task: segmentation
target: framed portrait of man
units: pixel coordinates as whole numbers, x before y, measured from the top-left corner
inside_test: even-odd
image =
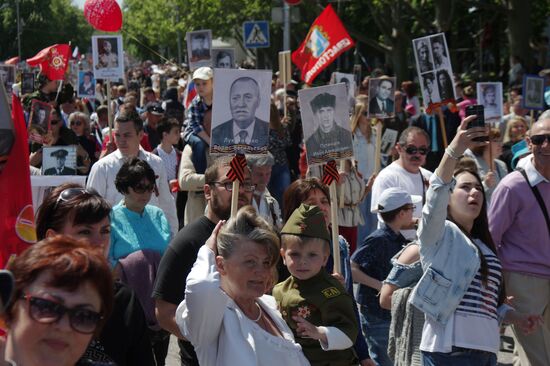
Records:
[[[23,72],[21,75],[21,95],[33,93],[34,89],[35,75],[31,72]]]
[[[108,35],[101,35],[99,36],[92,36],[92,50],[94,79],[107,79],[116,81],[124,78],[124,59],[122,39],[121,35],[112,36]]]
[[[381,78],[375,78],[369,79],[369,91],[368,116],[378,118],[393,118],[395,114],[394,98],[396,79],[395,77],[383,77]]]
[[[187,32],[186,35],[187,47],[189,66],[192,71],[200,67],[212,65],[212,54],[211,50],[212,40],[212,35],[211,30],[197,30],[199,31]]]
[[[3,81],[8,97],[8,101],[11,105],[11,95],[13,91],[13,85],[15,82],[15,65],[0,64],[0,79],[2,83]]]
[[[228,69],[235,68],[235,48],[212,48],[211,52],[212,54],[212,68],[223,68]]]
[[[43,143],[43,137],[47,132],[50,128],[50,118],[52,107],[50,104],[42,102],[38,100],[34,99],[31,104],[31,111],[29,117],[29,128],[28,126],[29,139],[34,142]]]
[[[93,74],[92,70],[80,70],[78,74],[78,86],[77,93],[78,97],[83,98],[95,98],[96,81]]]
[[[331,77],[331,84],[343,83],[346,87],[347,97],[347,103],[348,101],[350,115],[353,114],[355,107],[356,83],[355,75],[346,73],[334,72]]]
[[[503,115],[503,101],[502,82],[481,82],[476,84],[477,99],[477,103],[484,106],[484,116],[486,123],[499,123]]]
[[[43,147],[42,168],[42,175],[77,175],[76,145],[70,145],[68,146],[57,146]]]
[[[214,154],[232,154],[239,152],[256,154],[261,153],[266,153],[268,149],[271,88],[271,71],[259,70],[214,69],[214,77],[213,104],[211,128],[211,142],[210,151]]]
[[[437,103],[441,102],[441,98],[439,92],[438,85],[436,81],[435,72],[429,72],[420,75],[420,82],[421,90],[423,98],[424,105],[426,108],[431,104]]]
[[[349,123],[349,119],[346,88],[344,83],[299,90],[298,97],[301,107],[301,113],[307,160],[309,165],[322,164],[332,159],[337,160],[349,158],[353,155],[352,137]]]
[[[525,75],[523,81],[523,108],[527,109],[536,110],[540,110],[544,109],[544,78],[534,75]]]
[[[446,42],[445,35],[442,33],[434,35],[429,38],[431,48],[431,52],[433,60],[433,65],[435,70],[444,69],[451,69],[451,64],[449,56],[449,53]]]

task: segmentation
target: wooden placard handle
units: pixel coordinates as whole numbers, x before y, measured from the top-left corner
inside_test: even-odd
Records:
[[[341,273],[340,256],[339,244],[338,219],[338,208],[335,204],[331,204],[331,209],[330,213],[332,230],[332,236],[333,256],[334,268],[332,272]],[[337,198],[336,181],[333,181],[329,187],[330,201],[334,203]]]

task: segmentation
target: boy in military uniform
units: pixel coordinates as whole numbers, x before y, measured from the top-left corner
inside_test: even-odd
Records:
[[[330,251],[330,236],[322,212],[318,207],[303,204],[295,210],[281,231],[281,256],[291,275],[287,280],[275,286],[273,293],[283,317],[293,331],[297,342],[301,345],[305,356],[313,366],[338,366],[358,364],[353,345],[359,331],[357,319],[353,310],[354,302],[341,283],[323,268],[327,261]]]

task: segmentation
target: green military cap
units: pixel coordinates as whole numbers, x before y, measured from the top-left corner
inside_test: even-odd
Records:
[[[301,204],[291,215],[282,229],[280,234],[289,234],[314,238],[320,238],[330,242],[331,238],[325,220],[324,215],[320,208],[316,206],[312,206],[305,204]]]

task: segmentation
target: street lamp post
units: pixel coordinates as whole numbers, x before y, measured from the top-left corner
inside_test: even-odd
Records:
[[[19,4],[20,0],[15,0],[16,8],[17,29],[17,37],[18,55],[19,61],[17,62],[21,62],[21,38],[20,21],[20,17]]]

